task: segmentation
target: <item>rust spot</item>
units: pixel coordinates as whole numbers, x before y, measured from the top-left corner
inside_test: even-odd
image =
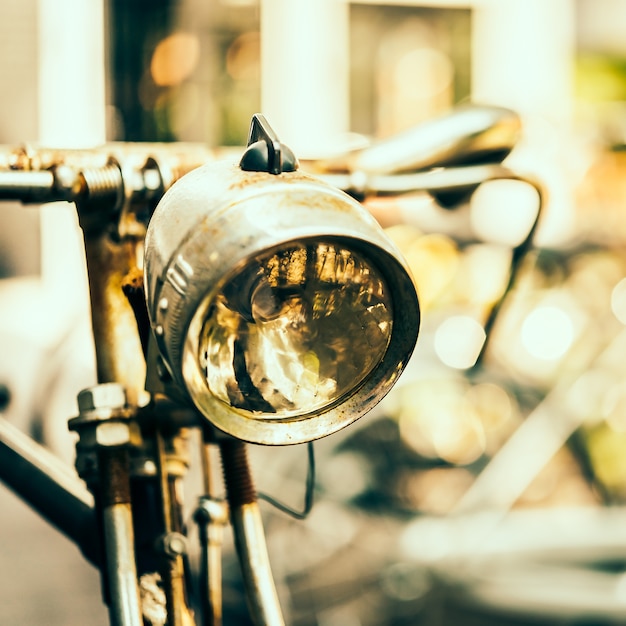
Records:
[[[248,186],[266,182],[269,180],[280,180],[284,182],[290,182],[295,179],[296,181],[303,180],[303,175],[299,172],[286,172],[279,174],[271,174],[267,172],[246,172],[244,177],[240,178],[229,187],[234,190],[247,188]]]

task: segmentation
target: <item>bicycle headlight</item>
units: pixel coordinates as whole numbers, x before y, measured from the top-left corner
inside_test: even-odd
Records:
[[[202,415],[220,430],[245,441],[266,444],[286,444],[310,441],[339,430],[367,412],[390,390],[408,361],[416,342],[420,319],[418,301],[413,282],[400,255],[371,215],[357,202],[339,190],[298,171],[248,171],[243,163],[211,162],[184,176],[163,196],[149,224],[145,252],[145,282],[148,311],[161,358],[178,388],[186,392]]]

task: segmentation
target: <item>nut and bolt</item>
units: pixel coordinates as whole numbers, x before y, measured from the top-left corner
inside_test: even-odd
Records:
[[[100,447],[112,447],[130,444],[139,443],[140,435],[138,425],[131,419],[135,413],[132,408],[128,407],[126,393],[124,387],[117,383],[107,383],[88,388],[79,393],[77,399],[80,415],[69,422],[70,429],[78,431],[80,435],[80,444],[81,448]]]
[[[187,550],[187,538],[183,534],[176,532],[170,532],[161,537],[159,542],[160,548],[167,557],[174,558],[186,554]]]
[[[78,395],[77,399],[79,411],[81,416],[96,411],[114,411],[124,409],[127,405],[127,401],[126,392],[123,386],[118,383],[104,383],[82,390]]]

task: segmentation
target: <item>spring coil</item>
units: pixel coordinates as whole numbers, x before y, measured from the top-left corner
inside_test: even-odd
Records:
[[[248,462],[247,449],[244,443],[236,440],[226,440],[220,443],[223,474],[226,484],[227,498],[232,511],[239,507],[256,501],[256,492],[253,483]]]

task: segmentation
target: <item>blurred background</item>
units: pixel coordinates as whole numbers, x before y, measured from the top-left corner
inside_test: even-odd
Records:
[[[626,47],[626,4],[621,0],[315,0],[0,0],[0,143],[90,148],[109,141],[188,142],[237,147],[245,145],[251,114],[261,111],[301,160],[323,158],[422,124],[467,101],[510,107],[522,117],[524,134],[505,164],[540,179],[548,191],[540,227],[511,292],[505,298],[479,364],[475,358],[485,344],[485,316],[504,291],[515,248],[526,236],[538,203],[532,187],[515,181],[486,182],[457,210],[444,209],[425,192],[369,205],[404,252],[415,275],[424,320],[414,359],[392,394],[369,416],[344,432],[318,443],[317,503],[309,519],[298,523],[264,505],[270,551],[288,623],[314,626],[395,624],[626,624]],[[76,415],[75,394],[94,380],[81,242],[73,207],[59,205],[36,208],[3,203],[0,213],[0,412],[72,465],[74,443],[67,431],[66,418]],[[97,575],[70,543],[51,529],[5,488],[0,486],[0,624],[106,624]],[[259,488],[297,502],[304,487],[305,453],[298,449],[272,456],[254,449]],[[243,623],[234,561],[225,567],[235,623]]]

